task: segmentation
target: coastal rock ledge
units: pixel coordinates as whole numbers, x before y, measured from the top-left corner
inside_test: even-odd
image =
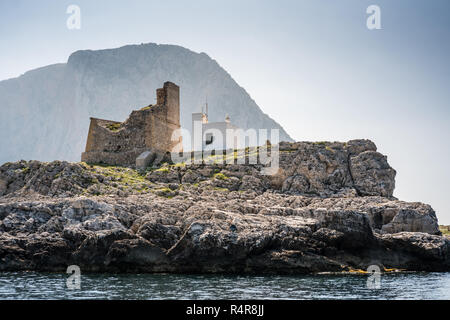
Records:
[[[280,167],[276,174],[269,176],[261,174],[262,165],[222,164],[171,165],[166,163],[142,172],[129,168],[56,161],[49,163],[30,161],[7,163],[0,167],[0,271],[34,270],[43,271],[65,271],[69,265],[78,265],[83,272],[162,272],[185,273],[278,273],[337,272],[364,269],[375,264],[386,269],[450,271],[450,241],[439,232],[436,214],[429,205],[399,201],[393,197],[395,171],[389,165],[385,156],[377,152],[374,143],[368,140],[353,140],[346,143],[332,142],[310,142],[280,143]]]

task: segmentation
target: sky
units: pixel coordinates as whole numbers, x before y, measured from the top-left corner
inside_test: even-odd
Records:
[[[51,64],[66,62],[72,52],[83,49],[103,49],[150,42],[180,45],[197,52],[205,52],[227,70],[240,86],[244,87],[264,112],[280,123],[296,141],[346,141],[365,137],[375,142],[380,152],[388,156],[388,162],[397,171],[395,196],[402,200],[428,203],[434,208],[441,224],[450,224],[450,197],[448,193],[450,177],[449,125],[450,115],[450,1],[446,0],[291,0],[189,0],[172,1],[104,0],[0,0],[0,80],[16,77],[29,70]],[[369,30],[366,24],[369,15],[365,12],[369,5],[378,5],[381,13],[381,29]],[[79,6],[81,14],[81,29],[67,29],[67,7],[72,4]]]

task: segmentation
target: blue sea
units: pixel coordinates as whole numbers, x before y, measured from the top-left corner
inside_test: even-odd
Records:
[[[450,299],[450,273],[390,273],[381,275],[378,289],[368,287],[367,282],[368,276],[363,274],[329,274],[286,276],[241,276],[219,275],[184,275],[162,274],[82,274],[80,278],[80,289],[68,289],[66,283],[69,275],[64,273],[8,272],[0,274],[0,299],[201,299],[361,299]]]

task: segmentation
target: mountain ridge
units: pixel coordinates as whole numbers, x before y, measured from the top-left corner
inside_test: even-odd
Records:
[[[252,128],[280,128],[280,140],[293,141],[279,124],[264,113],[250,96],[217,61],[211,58],[204,52],[198,53],[177,45],[148,43],[139,45],[128,45],[117,48],[97,50],[77,50],[69,56],[67,63],[58,63],[31,70],[16,78],[0,81],[0,104],[2,108],[2,117],[0,121],[2,138],[0,162],[28,159],[47,161],[57,159],[61,160],[78,161],[81,153],[84,149],[90,116],[121,121],[125,120],[131,110],[153,103],[155,90],[165,81],[172,81],[181,86],[181,126],[190,130],[190,114],[199,111],[207,96],[210,109],[210,121],[222,121],[226,114],[230,115],[233,123],[245,129]]]

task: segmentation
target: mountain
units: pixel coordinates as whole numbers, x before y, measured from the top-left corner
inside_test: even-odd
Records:
[[[127,118],[131,111],[155,102],[155,91],[166,81],[171,81],[180,86],[181,124],[183,128],[191,129],[191,113],[200,111],[207,96],[209,107],[210,121],[222,121],[228,113],[233,123],[242,128],[280,128],[280,141],[293,141],[280,125],[263,112],[244,89],[238,85],[228,73],[214,60],[204,53],[196,53],[180,46],[151,44],[130,45],[119,48],[94,51],[86,50],[74,52],[69,58],[67,63],[52,65],[30,71],[19,77],[0,82],[0,106],[1,110],[0,127],[1,140],[0,145],[0,163],[25,159],[34,159],[43,161],[58,160],[80,161],[80,153],[84,150],[89,124],[89,117],[95,117],[123,121]]]

